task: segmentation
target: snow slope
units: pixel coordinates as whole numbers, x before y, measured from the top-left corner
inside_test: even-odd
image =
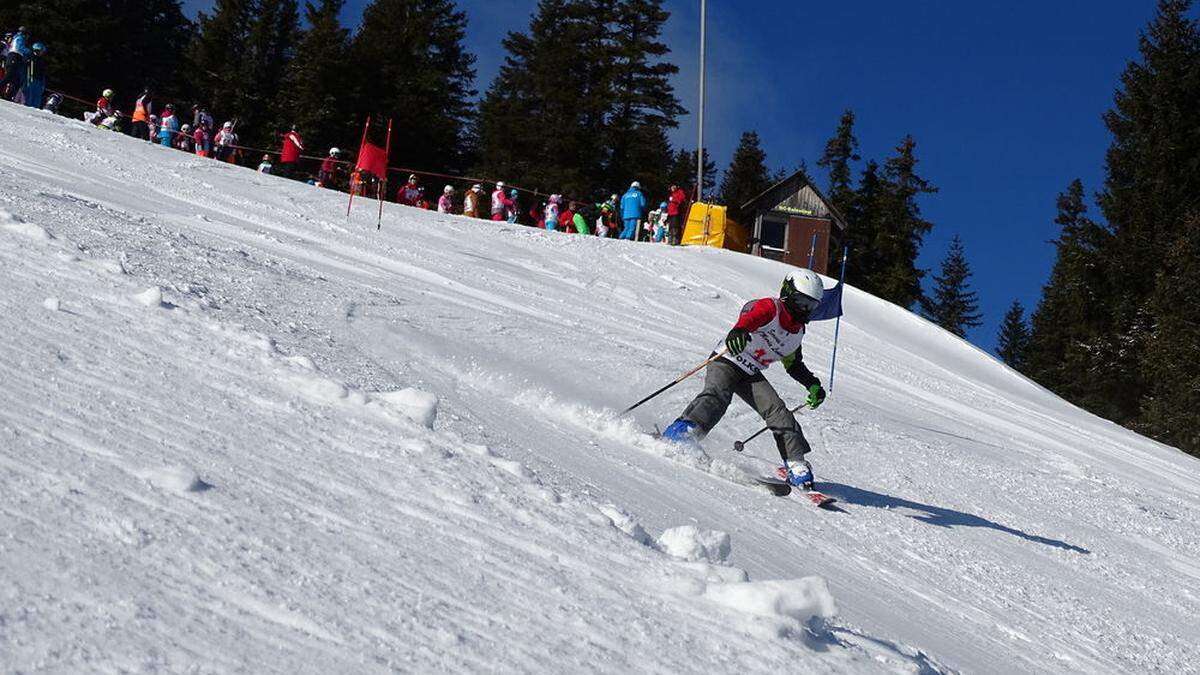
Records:
[[[366,206],[346,221],[344,196],[178,153],[12,105],[0,105],[0,662],[0,671],[109,672],[981,672],[1195,672],[1200,661],[1200,462],[1071,407],[966,343],[889,304],[849,288],[836,387],[825,407],[801,413],[818,479],[845,509],[828,513],[747,485],[747,475],[773,467],[775,445],[760,436],[739,456],[729,446],[759,428],[754,414],[737,402],[700,452],[683,451],[637,433],[670,422],[700,386],[692,379],[623,419],[615,412],[704,359],[744,301],[775,291],[784,266],[722,251],[630,245],[387,206],[380,232]],[[825,378],[833,324],[810,330],[806,359]],[[769,374],[786,397],[799,402],[802,391],[781,372]]]

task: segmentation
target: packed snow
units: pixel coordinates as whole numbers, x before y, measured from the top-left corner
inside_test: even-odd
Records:
[[[776,292],[784,265],[731,252],[601,240],[386,205],[378,232],[372,204],[345,218],[345,196],[152,145],[37,111],[0,104],[0,463],[0,670],[70,672],[900,672],[1195,672],[1200,656],[1200,462],[1072,407],[968,344],[893,305],[848,288],[836,384],[825,407],[800,413],[818,481],[841,511],[774,496],[749,481],[779,460],[770,437],[759,437],[740,455],[730,446],[761,426],[754,413],[738,402],[700,449],[673,446],[643,433],[672,421],[701,384],[690,379],[624,418],[617,411],[704,360],[745,301]],[[834,326],[811,325],[805,359],[826,381]],[[799,403],[804,392],[780,371],[768,373],[786,398]]]

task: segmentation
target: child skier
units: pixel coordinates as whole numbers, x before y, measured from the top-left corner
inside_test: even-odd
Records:
[[[819,275],[807,269],[800,269],[784,278],[779,298],[764,298],[748,302],[722,344],[729,351],[707,366],[704,388],[662,435],[666,439],[683,443],[695,442],[711,431],[721,419],[735,394],[756,410],[773,433],[781,456],[787,462],[777,470],[779,478],[803,489],[813,489],[812,467],[804,458],[811,448],[794,416],[761,371],[776,361],[782,361],[788,374],[808,390],[807,406],[814,409],[824,402],[826,394],[819,380],[802,362],[801,345],[807,320],[822,298],[824,291]]]

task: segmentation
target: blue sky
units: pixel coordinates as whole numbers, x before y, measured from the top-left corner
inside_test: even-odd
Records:
[[[951,236],[962,236],[986,322],[967,337],[992,349],[999,321],[1013,298],[1033,310],[1053,260],[1055,196],[1078,176],[1090,195],[1102,187],[1104,154],[1110,138],[1101,120],[1127,61],[1136,56],[1138,33],[1154,15],[1154,0],[1012,0],[1002,3],[873,0],[839,3],[709,0],[706,143],[721,169],[727,163],[742,130],[756,130],[762,137],[772,168],[792,168],[805,159],[812,170],[843,109],[855,110],[862,157],[883,160],[906,133],[916,137],[921,174],[942,190],[923,199],[924,215],[936,225],[921,254],[920,265],[935,272]],[[478,89],[485,90],[504,59],[500,41],[507,31],[525,29],[536,0],[457,0],[469,16],[468,47],[478,58]],[[677,95],[688,110],[697,109],[699,0],[666,0],[671,15],[665,38],[681,71],[675,81]],[[671,136],[678,145],[696,146],[696,117],[689,114]],[[346,23],[355,26],[365,0],[348,0]],[[212,4],[203,0],[187,1],[190,10]]]

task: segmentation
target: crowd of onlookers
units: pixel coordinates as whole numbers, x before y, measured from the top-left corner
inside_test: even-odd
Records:
[[[478,182],[462,192],[461,198],[452,185],[445,185],[436,201],[427,196],[417,174],[412,174],[394,195],[399,204],[446,213],[508,222],[562,232],[628,240],[664,242],[676,245],[680,242],[687,211],[688,194],[679,186],[671,184],[666,199],[653,209],[637,180],[622,195],[612,194],[608,200],[595,204],[557,194],[543,195],[496,183],[489,195]],[[134,101],[131,115],[115,108],[115,91],[106,88],[82,119],[98,127],[120,132],[166,147],[235,164],[246,163],[245,153],[255,151],[239,144],[236,119],[223,122],[219,128],[205,106],[193,105],[187,118],[169,102],[160,106],[148,87]],[[304,140],[294,126],[281,135],[279,152],[265,151],[257,170],[359,195],[388,198],[380,194],[386,182],[347,161],[338,147],[331,148],[322,159],[304,155]],[[2,49],[3,78],[0,82],[0,98],[57,112],[65,97],[55,91],[46,96],[45,46],[39,42],[31,43],[25,27],[5,36]],[[320,159],[320,169],[313,175],[301,170],[301,159]],[[523,203],[522,191],[533,197]]]
[[[45,44],[31,41],[27,29],[22,26],[12,33],[6,33],[0,48],[0,68],[2,75],[0,82],[0,98],[37,108],[43,107],[46,79]]]

